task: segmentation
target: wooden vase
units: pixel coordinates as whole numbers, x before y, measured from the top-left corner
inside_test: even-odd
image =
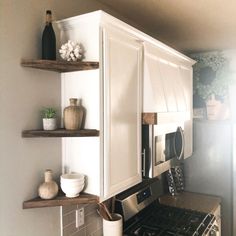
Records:
[[[58,192],[58,186],[56,182],[54,180],[53,182],[52,174],[52,170],[48,170],[50,169],[46,170],[44,174],[45,182],[40,185],[38,191],[39,196],[43,199],[51,199],[57,196]]]
[[[70,98],[70,106],[66,107],[64,110],[64,125],[65,129],[70,130],[77,130],[81,129],[82,122],[83,116],[83,109],[82,107],[77,105],[78,99],[74,98]]]

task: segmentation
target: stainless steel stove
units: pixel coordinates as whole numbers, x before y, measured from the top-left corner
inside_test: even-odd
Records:
[[[202,212],[194,211],[187,209],[173,207],[161,205],[158,202],[158,198],[162,192],[161,182],[156,179],[145,182],[117,196],[116,201],[116,211],[123,215],[124,221],[124,235],[131,236],[167,236],[171,235],[182,236],[200,236],[211,235],[210,233],[215,217],[211,214],[207,214]]]

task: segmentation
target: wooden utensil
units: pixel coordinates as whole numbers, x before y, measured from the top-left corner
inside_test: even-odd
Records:
[[[104,208],[101,204],[98,204],[99,206],[98,212],[100,216],[104,219],[109,221],[109,218]]]
[[[103,207],[107,215],[109,220],[112,221],[113,221],[113,220],[112,216],[107,207],[104,203],[100,203]]]

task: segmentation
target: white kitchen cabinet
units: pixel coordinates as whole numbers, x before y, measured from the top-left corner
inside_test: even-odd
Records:
[[[121,27],[114,26],[118,20],[106,14],[99,11],[94,13],[87,14],[58,22],[61,32],[61,39],[63,43],[69,39],[78,41],[85,45],[86,55],[85,53],[86,60],[99,60],[99,70],[68,73],[62,74],[62,109],[68,105],[70,97],[76,97],[82,99],[83,104],[87,111],[86,116],[85,128],[88,127],[100,130],[100,137],[72,138],[63,138],[62,144],[63,152],[63,167],[67,171],[84,173],[87,177],[87,184],[85,191],[99,196],[101,201],[110,197],[140,182],[141,182],[141,139],[142,83],[143,53],[143,44],[139,41],[137,37]]]
[[[192,146],[191,142],[192,126],[192,106],[191,101],[192,67],[194,61],[162,43],[102,11],[94,12],[70,18],[57,22],[60,29],[61,43],[65,43],[68,39],[81,43],[85,50],[85,60],[92,61],[99,61],[99,70],[68,73],[62,74],[62,109],[68,105],[70,97],[82,98],[83,106],[87,109],[85,127],[100,130],[100,137],[64,138],[62,142],[63,156],[63,166],[66,171],[83,172],[87,177],[87,185],[85,191],[100,196],[100,200],[106,199],[128,188],[141,181],[141,157],[140,153],[141,145],[140,141],[141,129],[141,112],[151,112],[166,113],[162,117],[167,118],[166,114],[170,114],[172,120],[179,117],[185,116],[186,148],[185,152],[187,156],[191,155]]]

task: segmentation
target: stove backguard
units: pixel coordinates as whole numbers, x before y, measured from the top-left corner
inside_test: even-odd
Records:
[[[122,215],[125,222],[140,212],[159,198],[163,193],[163,185],[161,180],[157,178],[153,178],[155,179],[151,179],[143,180],[143,182],[124,192],[116,196],[115,208],[115,212],[119,213]]]

